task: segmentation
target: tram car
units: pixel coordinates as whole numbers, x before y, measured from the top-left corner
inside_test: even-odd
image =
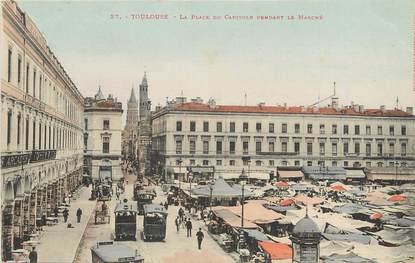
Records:
[[[97,185],[95,190],[96,196],[98,201],[109,201],[111,200],[112,192],[112,188],[110,184],[100,183],[102,184]]]
[[[152,240],[156,240],[161,241],[165,239],[166,233],[166,227],[167,217],[168,213],[162,205],[154,204],[148,204],[144,206],[144,210],[143,229],[142,236],[144,241]]]
[[[137,201],[137,206],[139,215],[144,215],[144,205],[151,204],[153,199],[157,196],[156,195],[154,189],[150,187],[151,188],[148,187],[141,189],[138,194]]]
[[[138,252],[138,251],[127,246],[120,244],[115,244],[111,241],[106,241],[104,242],[99,242],[94,246],[91,249],[92,263],[143,263],[144,259]]]
[[[136,219],[138,211],[137,208],[137,204],[134,202],[130,202],[126,199],[124,199],[123,202],[118,203],[114,209],[115,217],[115,240],[118,241],[132,240],[135,241],[136,239],[136,234],[137,228]]]

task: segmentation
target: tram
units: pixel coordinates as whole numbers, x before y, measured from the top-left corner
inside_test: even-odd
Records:
[[[136,218],[138,212],[137,208],[137,204],[133,202],[128,202],[128,200],[124,198],[123,202],[117,204],[114,211],[115,215],[115,240],[117,241],[132,240],[136,241],[136,233],[137,229]]]
[[[165,239],[166,233],[166,223],[168,214],[165,209],[162,205],[154,204],[148,204],[144,206],[143,232],[142,235],[144,241],[153,240],[158,240],[160,241]]]

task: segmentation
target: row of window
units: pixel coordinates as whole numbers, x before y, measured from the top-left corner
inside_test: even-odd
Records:
[[[102,153],[110,153],[110,137],[108,136],[103,136],[102,139]],[[88,133],[85,133],[84,138],[84,151],[85,153],[88,149],[88,137],[89,139]]]
[[[102,129],[105,130],[109,130],[110,128],[110,120],[104,119],[102,122]],[[88,129],[88,120],[86,117],[84,120],[84,126],[86,132]]]
[[[82,113],[81,109],[77,109],[76,104],[72,102],[61,92],[55,86],[53,82],[47,78],[46,74],[42,74],[41,70],[37,70],[35,66],[31,66],[29,62],[26,63],[26,70],[23,71],[22,55],[18,54],[16,66],[17,66],[17,86],[22,87],[24,76],[25,78],[25,90],[26,94],[29,94],[35,98],[47,103],[54,104],[55,108],[73,120],[79,120]],[[10,84],[14,78],[13,73],[13,67],[14,63],[13,58],[13,48],[9,46],[8,53],[7,79]],[[53,93],[52,90],[52,85],[53,87]]]
[[[43,124],[34,120],[30,123],[29,117],[24,118],[20,112],[15,119],[12,112],[13,111],[7,111],[7,125],[6,138],[8,150],[12,142],[12,135],[16,134],[16,144],[19,148],[24,143],[23,150],[29,150],[30,139],[32,143],[32,150],[53,149],[61,150],[70,149],[75,149],[78,140],[78,136],[76,132],[65,128],[53,127],[51,125]],[[16,125],[14,125],[13,121],[16,121]],[[30,134],[33,136],[30,138]]]
[[[268,165],[270,167],[274,167],[276,163],[275,160],[268,160],[268,162],[261,160],[257,160],[253,162],[255,166],[264,166]],[[202,165],[206,166],[211,165],[221,166],[225,165],[222,159],[217,159],[215,163],[209,160],[202,160]],[[406,162],[397,163],[393,162],[386,163],[390,167],[398,166],[405,167],[407,166]],[[229,160],[228,163],[229,166],[237,166],[237,160]],[[189,159],[189,166],[196,166],[196,159]],[[360,167],[363,165],[359,162],[354,162],[350,165],[353,167]],[[326,161],[317,161],[317,166],[326,166]],[[340,165],[338,161],[332,161],[330,166],[336,167]],[[379,167],[383,167],[385,163],[381,162],[377,162],[373,164]],[[291,164],[287,161],[281,161],[281,166],[287,166]],[[294,160],[294,166],[301,166],[301,162],[298,160]],[[372,163],[371,161],[365,162],[365,167],[372,167]],[[305,166],[311,166],[316,165],[311,161],[307,161]],[[349,167],[349,161],[343,161],[343,167]],[[242,165],[246,166],[250,164],[250,163],[244,160],[242,161]],[[178,160],[176,160],[176,165],[181,165],[182,163]]]
[[[196,140],[189,140],[189,154],[196,154]],[[176,154],[183,154],[183,145],[182,140],[176,140]],[[202,151],[204,155],[210,153],[209,145],[210,146],[209,141],[202,141],[203,145]],[[216,141],[216,154],[223,154],[223,141]],[[249,141],[242,141],[242,154],[249,154]],[[338,156],[338,143],[331,143],[331,156]],[[326,143],[320,141],[319,146],[319,155],[326,155]],[[313,155],[313,143],[309,141],[306,145],[306,155]],[[236,141],[229,141],[229,154],[235,154],[236,145]],[[360,155],[362,150],[360,149],[361,143],[355,141],[354,146],[354,150],[353,154]],[[372,144],[368,142],[365,146],[365,152],[366,156],[372,156]],[[383,143],[377,143],[377,156],[383,156],[384,154]],[[255,141],[255,153],[262,153],[262,141]],[[350,155],[349,148],[349,143],[344,141],[343,146],[343,155]],[[275,142],[271,141],[268,144],[268,152],[272,153],[276,151]],[[288,142],[281,142],[281,153],[288,153]],[[300,142],[294,142],[294,153],[300,154],[301,151]],[[406,143],[401,143],[401,156],[406,156],[407,147]],[[395,143],[389,143],[389,154],[394,155],[395,153]]]
[[[191,132],[196,132],[197,128],[196,125],[196,121],[190,121],[189,130]],[[335,135],[339,134],[338,125],[334,123],[331,127],[331,133]],[[182,121],[176,121],[176,131],[183,132],[183,126]],[[218,121],[216,124],[216,132],[224,132],[222,122]],[[275,133],[276,131],[274,123],[268,123],[268,133]],[[249,132],[249,122],[242,122],[242,132]],[[288,123],[281,123],[281,133],[288,133]],[[320,124],[319,129],[319,134],[326,134],[326,124]],[[204,132],[209,132],[209,122],[204,120],[202,130]],[[365,125],[365,135],[372,135],[372,129],[370,125]],[[354,135],[361,135],[360,125],[354,125]],[[236,132],[235,126],[235,122],[229,122],[229,132]],[[301,130],[300,124],[294,124],[294,133],[300,134]],[[343,135],[349,135],[349,125],[343,125]],[[312,135],[313,131],[313,124],[307,124],[307,133]],[[258,122],[255,127],[256,132],[262,132],[262,123]],[[395,135],[395,129],[394,125],[389,125],[389,135]],[[377,135],[383,135],[383,126],[377,126]],[[401,135],[406,136],[406,125],[401,125]]]

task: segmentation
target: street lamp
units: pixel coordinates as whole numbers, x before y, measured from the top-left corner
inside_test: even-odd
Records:
[[[190,183],[190,197],[191,199],[192,188],[191,190],[192,185],[192,181],[193,177],[191,172],[189,172],[188,176],[188,180]]]
[[[395,186],[397,186],[398,174],[398,168],[399,162],[395,162]]]
[[[210,214],[212,211],[212,197],[213,187],[211,182],[209,182],[210,197],[209,206],[210,204]]]
[[[179,195],[180,197],[181,185],[180,179],[181,171],[181,166],[182,162],[183,162],[181,158],[180,158],[176,161],[179,165],[179,174],[178,178],[179,182]]]
[[[242,193],[241,200],[242,210],[241,225],[242,230],[244,227],[244,187],[248,178],[248,176],[246,174],[244,169],[243,169],[239,177],[240,181],[240,185],[242,186]]]

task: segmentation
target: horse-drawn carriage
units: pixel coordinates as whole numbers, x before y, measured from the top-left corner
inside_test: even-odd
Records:
[[[95,210],[95,224],[103,224],[110,223],[110,217],[108,207],[104,202],[101,206],[101,208]]]

